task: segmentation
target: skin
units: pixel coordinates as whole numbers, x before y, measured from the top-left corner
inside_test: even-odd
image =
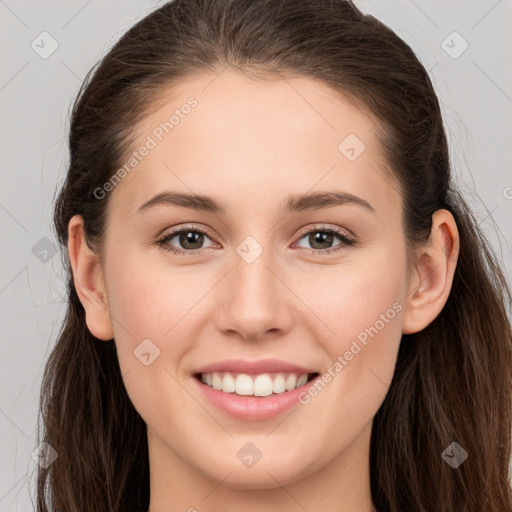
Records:
[[[80,216],[70,220],[68,249],[77,291],[85,309],[88,328],[100,341],[114,338],[128,395],[147,424],[150,462],[151,512],[174,510],[227,511],[275,511],[370,512],[369,448],[372,420],[386,394],[393,375],[401,334],[421,331],[440,313],[449,295],[459,247],[455,220],[445,209],[435,212],[430,243],[416,250],[413,267],[409,270],[402,224],[402,201],[395,183],[384,170],[383,157],[372,130],[377,119],[352,107],[344,98],[320,82],[303,77],[261,82],[229,69],[217,76],[206,75],[182,82],[139,127],[136,147],[192,95],[199,103],[110,193],[103,263],[85,244]],[[397,302],[401,309],[307,405],[297,404],[291,411],[270,420],[251,421],[233,418],[217,410],[191,386],[192,371],[207,363],[233,358],[257,360],[272,357],[327,371],[360,333],[372,325]],[[288,195],[321,190],[345,191],[369,201],[375,213],[352,203],[283,215],[281,207]],[[138,207],[163,189],[215,196],[226,205],[227,214],[219,215],[165,204],[137,214]],[[160,234],[193,223],[209,231],[198,254],[176,255],[155,244]],[[324,228],[339,227],[355,237],[356,245],[345,245],[335,234],[330,245],[321,245],[299,231],[303,228],[315,229],[320,222]],[[134,350],[147,337],[160,348],[160,356],[147,367],[134,356]],[[337,147],[352,132],[367,146],[357,159],[350,162]],[[264,251],[253,263],[247,263],[235,250],[248,235],[254,238]],[[249,441],[261,451],[262,458],[250,469],[240,462],[236,453]],[[168,244],[187,251],[175,236]],[[329,247],[340,250],[325,254]]]

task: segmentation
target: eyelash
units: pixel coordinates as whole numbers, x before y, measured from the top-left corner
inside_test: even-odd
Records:
[[[322,225],[316,225],[318,226],[301,231],[298,241],[308,234],[317,232],[328,233],[336,235],[342,242],[333,248],[325,249],[310,249],[302,247],[304,250],[308,251],[312,254],[330,254],[338,251],[347,246],[353,246],[357,242],[353,238],[348,236],[344,231],[335,227],[329,227]],[[189,225],[167,233],[160,238],[156,242],[162,249],[175,254],[191,256],[198,253],[204,249],[189,250],[177,249],[171,246],[166,245],[166,243],[177,235],[183,232],[198,232],[212,238],[206,230],[195,225]]]

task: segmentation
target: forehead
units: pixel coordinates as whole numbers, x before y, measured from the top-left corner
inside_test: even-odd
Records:
[[[207,195],[211,194],[236,200],[239,204],[276,199],[284,193],[302,193],[315,188],[342,188],[361,195],[370,182],[375,192],[365,191],[366,196],[385,195],[383,188],[389,180],[384,170],[383,157],[374,133],[378,120],[369,113],[358,110],[343,96],[318,80],[305,77],[289,77],[278,80],[254,80],[240,73],[226,70],[218,75],[207,75],[190,78],[167,90],[138,128],[136,140],[131,149],[139,154],[120,184],[113,191],[115,203],[132,213],[145,200],[166,188]],[[145,146],[144,156],[139,155]]]

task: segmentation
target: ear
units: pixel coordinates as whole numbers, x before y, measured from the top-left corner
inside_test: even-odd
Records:
[[[436,318],[443,308],[448,298],[452,284],[459,252],[459,238],[456,223],[452,215],[448,210],[440,209],[435,212],[432,218],[432,224],[431,233],[427,244],[418,248],[413,271],[411,275],[409,291],[407,296],[403,318],[402,333],[407,334],[418,332],[427,326]]]
[[[74,285],[80,300],[85,310],[86,322],[89,331],[97,338],[103,340],[112,340],[114,335],[107,304],[102,270],[100,265],[99,256],[90,249],[86,243],[83,225],[83,218],[79,215],[75,215],[68,223],[68,252],[73,274]]]

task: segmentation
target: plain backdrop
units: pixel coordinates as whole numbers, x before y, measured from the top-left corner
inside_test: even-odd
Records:
[[[34,451],[40,382],[43,365],[56,338],[65,309],[65,287],[61,260],[51,224],[53,199],[66,172],[68,118],[72,102],[87,71],[131,25],[164,2],[145,0],[72,0],[0,0],[1,69],[0,73],[1,147],[0,229],[1,233],[0,298],[1,315],[0,376],[0,512],[34,511],[29,495],[34,495],[36,462],[31,458]],[[512,275],[512,171],[512,74],[510,64],[512,60],[512,0],[453,0],[449,2],[418,0],[354,0],[358,7],[387,24],[412,47],[429,73],[439,96],[450,146],[452,165],[481,226],[503,262],[509,279]]]

